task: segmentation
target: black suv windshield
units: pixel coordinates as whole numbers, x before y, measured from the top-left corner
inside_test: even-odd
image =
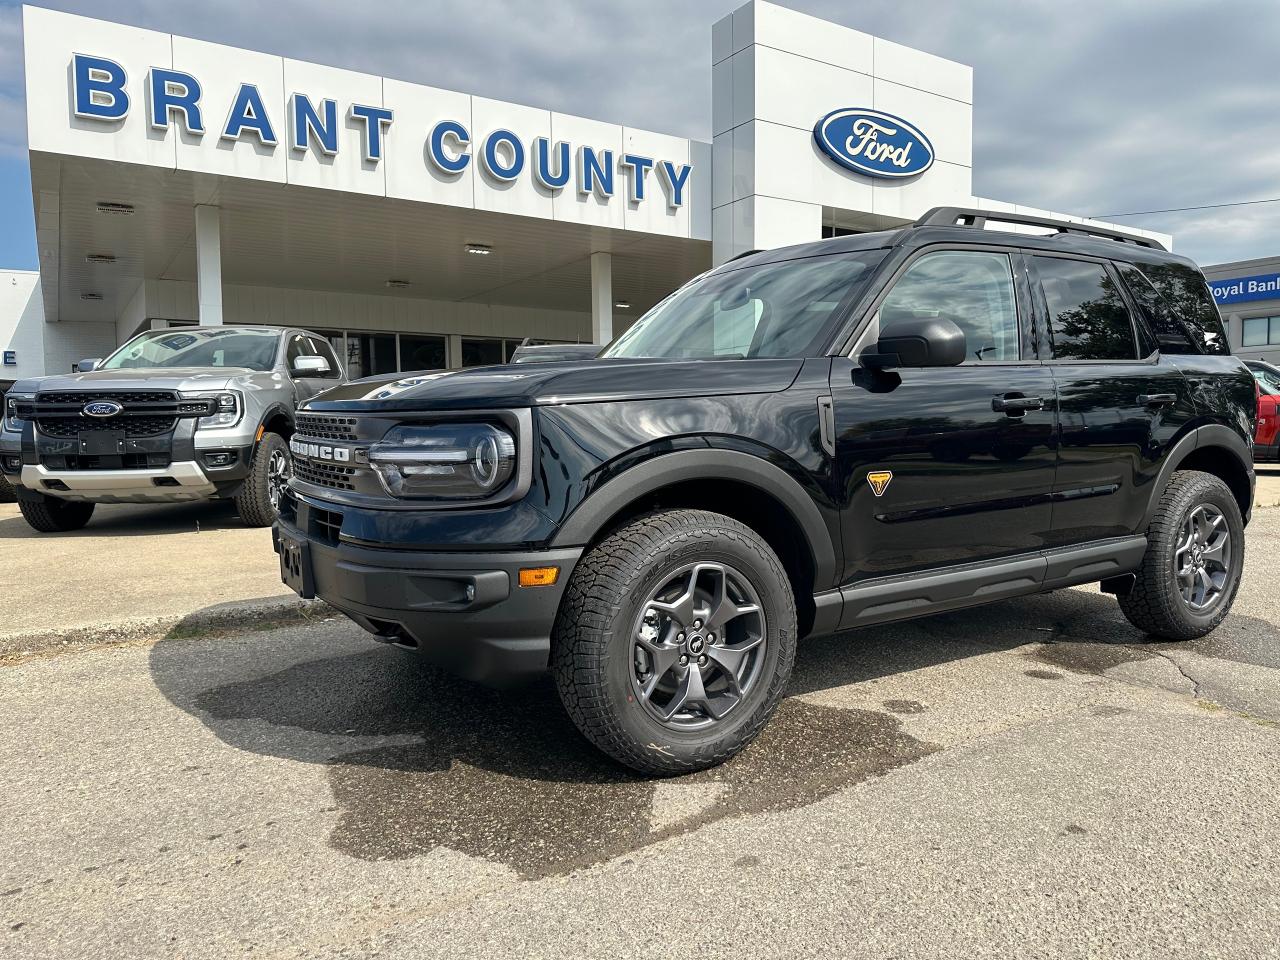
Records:
[[[859,291],[886,253],[883,249],[783,261],[716,273],[684,287],[647,313],[600,355],[604,358],[797,358],[811,356],[831,336],[837,307],[851,294]]]
[[[228,368],[246,368],[256,371],[269,371],[274,367],[280,336],[277,331],[221,328],[217,329],[153,331],[141,334],[123,346],[103,362],[101,369]]]

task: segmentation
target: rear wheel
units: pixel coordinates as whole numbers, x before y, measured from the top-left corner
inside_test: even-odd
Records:
[[[1123,613],[1136,627],[1160,639],[1192,640],[1212,632],[1228,615],[1238,590],[1244,562],[1244,524],[1237,500],[1223,481],[1214,475],[1192,471],[1176,472],[1165,493],[1148,532],[1148,550],[1129,593],[1118,597]]]
[[[755,737],[775,709],[790,676],[796,644],[796,615],[789,580],[773,550],[753,531],[729,517],[701,511],[674,511],[643,517],[609,536],[585,555],[574,572],[558,615],[553,638],[553,668],[560,697],[575,724],[592,743],[620,762],[646,774],[682,774],[721,763],[740,751]]]
[[[291,473],[291,461],[288,447],[283,437],[275,433],[265,432],[255,448],[250,471],[235,499],[238,514],[246,524],[253,527],[270,526],[278,517],[282,497]]]
[[[84,502],[63,500],[41,494],[38,499],[29,499],[24,496],[19,502],[19,508],[24,518],[33,529],[45,533],[74,531],[82,528],[89,522],[96,504]]]

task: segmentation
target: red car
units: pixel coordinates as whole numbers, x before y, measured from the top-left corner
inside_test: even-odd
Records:
[[[1258,398],[1258,414],[1254,453],[1254,462],[1280,462],[1280,415],[1277,410],[1280,405],[1280,369],[1262,361],[1245,361],[1256,381]]]

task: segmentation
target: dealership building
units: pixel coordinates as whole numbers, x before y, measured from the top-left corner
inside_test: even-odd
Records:
[[[309,327],[328,335],[355,375],[502,362],[519,341],[606,342],[684,281],[742,252],[901,225],[943,205],[1093,221],[972,196],[973,85],[970,67],[764,2],[750,2],[710,27],[708,141],[559,113],[554,104],[522,105],[29,6],[23,9],[28,136],[39,272],[0,271],[0,381],[70,370],[77,359],[102,356],[141,330],[181,326],[250,323]],[[1130,230],[1170,245],[1168,236]]]
[[[1220,264],[1203,268],[1212,292],[1225,321],[1233,351],[1245,359],[1265,360],[1280,366],[1280,256]]]

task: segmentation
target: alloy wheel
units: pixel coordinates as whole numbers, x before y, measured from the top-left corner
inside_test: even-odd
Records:
[[[1197,614],[1204,614],[1221,602],[1225,595],[1231,576],[1231,535],[1225,515],[1211,504],[1202,504],[1191,511],[1184,521],[1175,554],[1175,575],[1178,589],[1183,601],[1191,611]]]
[[[287,485],[291,472],[291,464],[288,454],[283,450],[274,448],[271,452],[268,464],[267,476],[268,498],[272,510],[278,514],[284,490]]]
[[[682,730],[702,729],[723,720],[744,701],[764,675],[766,623],[760,597],[745,576],[727,563],[700,562],[686,565],[665,576],[641,608],[634,628],[631,653],[632,683],[635,696],[652,717],[665,726]]]

